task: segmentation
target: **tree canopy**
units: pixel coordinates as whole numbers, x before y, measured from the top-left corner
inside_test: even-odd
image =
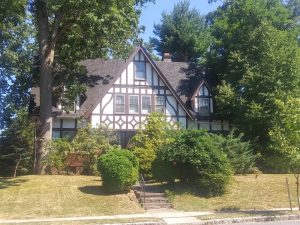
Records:
[[[42,172],[41,160],[45,153],[44,142],[51,139],[53,86],[59,87],[55,89],[62,91],[66,87],[74,92],[68,95],[73,96],[78,92],[82,91],[82,87],[78,83],[78,78],[86,72],[79,65],[80,60],[88,58],[105,57],[122,51],[139,32],[138,21],[142,5],[153,0],[121,0],[101,1],[97,0],[85,1],[72,0],[68,1],[40,0],[22,1],[12,0],[9,5],[4,1],[0,2],[1,16],[1,31],[0,36],[1,44],[0,49],[1,93],[0,102],[7,105],[6,109],[1,111],[1,121],[6,110],[8,118],[12,118],[16,107],[28,105],[32,77],[34,84],[40,87],[40,104],[38,138],[37,148],[36,173]],[[20,89],[21,96],[15,91]],[[18,105],[14,103],[23,103]]]
[[[277,119],[275,115],[280,110],[276,105],[276,101],[280,100],[284,101],[289,96],[299,97],[300,73],[300,58],[296,32],[299,26],[292,16],[292,10],[280,1],[278,0],[257,1],[253,0],[238,0],[234,1],[226,1],[217,11],[210,15],[210,19],[212,26],[212,32],[215,41],[211,50],[211,63],[216,71],[219,81],[217,100],[219,111],[240,129],[244,132],[249,139],[254,140],[258,137],[259,148],[264,149],[269,143],[269,133]]]
[[[154,24],[154,34],[159,38],[151,38],[150,41],[154,46],[155,50],[161,55],[168,53],[172,54],[172,59],[175,61],[186,61],[194,60],[202,56],[207,50],[209,46],[210,42],[210,37],[205,21],[205,17],[201,15],[197,9],[193,8],[191,10],[189,1],[186,0],[175,5],[173,10],[169,14],[165,12],[162,15],[161,24]]]

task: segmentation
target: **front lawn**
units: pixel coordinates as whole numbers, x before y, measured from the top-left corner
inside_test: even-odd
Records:
[[[131,194],[122,194],[114,195],[105,193],[102,188],[100,178],[95,176],[24,176],[13,179],[0,178],[0,218],[5,219],[22,218],[58,217],[77,216],[83,216],[125,214],[144,213],[143,209],[135,201]]]
[[[223,196],[206,198],[207,197],[200,197],[194,194],[189,190],[180,186],[171,189],[169,195],[174,205],[175,209],[189,211],[199,211],[218,210],[225,211],[232,210],[255,209],[289,208],[288,195],[287,193],[285,177],[289,179],[291,193],[294,207],[297,207],[296,198],[295,178],[291,175],[279,174],[263,174],[255,178],[255,175],[235,176],[227,191]]]

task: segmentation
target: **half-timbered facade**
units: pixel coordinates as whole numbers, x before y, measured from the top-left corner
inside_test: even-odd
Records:
[[[81,97],[76,100],[74,107],[74,111],[64,111],[64,107],[58,104],[54,106],[54,119],[52,133],[54,137],[73,136],[77,129],[88,122],[95,127],[101,124],[106,124],[112,129],[117,130],[123,145],[146,120],[147,116],[152,112],[159,112],[165,114],[167,120],[171,123],[176,122],[184,129],[206,129],[212,131],[229,131],[229,126],[227,122],[215,117],[215,112],[214,101],[210,86],[206,80],[200,80],[195,89],[187,87],[189,91],[184,93],[181,90],[181,85],[187,82],[186,74],[183,72],[188,70],[189,64],[180,62],[173,62],[169,60],[157,62],[153,61],[150,56],[143,47],[138,46],[128,59],[124,60],[116,60],[92,59],[83,61],[81,65],[85,66],[88,72],[87,76],[89,81],[87,91]],[[38,91],[33,88],[33,94],[38,95]],[[38,96],[34,97],[37,103]]]

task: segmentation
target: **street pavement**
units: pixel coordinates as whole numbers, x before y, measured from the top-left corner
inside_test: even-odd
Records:
[[[289,221],[280,221],[264,222],[256,222],[240,223],[233,223],[236,225],[300,225],[300,220],[291,220]]]

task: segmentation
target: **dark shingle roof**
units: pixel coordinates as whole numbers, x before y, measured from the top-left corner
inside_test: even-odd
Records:
[[[188,63],[182,62],[173,62],[155,61],[155,62],[157,66],[166,78],[167,79],[169,83],[176,92],[183,102],[185,103],[188,96],[188,95],[189,94],[182,90],[182,84],[183,84],[188,81],[187,80],[186,74],[185,72],[188,68],[189,67]]]
[[[106,60],[102,59],[87,59],[89,60],[82,61],[81,64],[86,67],[87,71],[86,84],[87,82],[86,100],[82,105],[80,110],[84,113],[88,111],[98,103],[98,99],[102,99],[112,85],[117,79],[122,71],[121,72],[123,65],[125,64],[125,60],[111,59]]]
[[[87,74],[82,81],[87,84],[87,90],[84,97],[85,100],[80,107],[80,110],[75,113],[69,113],[68,116],[73,117],[88,116],[104,96],[119,77],[130,61],[132,61],[134,55],[140,50],[147,52],[142,47],[138,47],[127,60],[111,59],[90,59],[82,61],[81,65],[86,66]],[[186,105],[188,98],[199,84],[199,82],[189,78],[190,66],[188,63],[180,62],[176,62],[152,61],[150,56],[149,60],[156,65],[160,72],[165,78],[167,85],[175,91],[177,95],[175,97],[179,96],[182,103]],[[35,106],[39,106],[39,88],[32,88],[31,92],[34,97]],[[63,117],[65,113],[53,106],[53,112],[59,117]],[[188,111],[188,107],[183,107]]]

